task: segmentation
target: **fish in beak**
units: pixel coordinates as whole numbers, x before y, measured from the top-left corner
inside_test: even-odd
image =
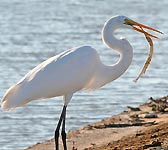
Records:
[[[160,31],[150,27],[143,24],[141,24],[130,19],[125,19],[125,20],[124,24],[132,26],[134,30],[138,31],[139,32],[143,33],[148,36],[151,37],[158,39],[160,39],[158,37],[154,35],[143,30],[143,28],[146,29],[151,30],[155,32],[157,32],[161,34],[164,34]]]
[[[149,66],[152,59],[153,53],[154,52],[153,43],[151,37],[158,39],[159,39],[158,37],[152,34],[145,31],[143,30],[146,29],[151,30],[155,32],[157,32],[161,34],[163,34],[162,32],[153,28],[147,26],[143,24],[138,23],[130,19],[125,19],[124,22],[125,20],[124,24],[129,25],[135,30],[144,34],[149,44],[150,48],[149,54],[145,63],[141,71],[138,76],[134,81],[137,82],[140,77],[145,73],[148,67]]]

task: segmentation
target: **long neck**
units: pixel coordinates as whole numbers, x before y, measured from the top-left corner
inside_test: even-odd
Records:
[[[102,74],[101,77],[104,78],[104,84],[105,84],[114,80],[121,76],[127,69],[130,65],[132,61],[133,55],[133,51],[132,47],[126,39],[118,39],[115,37],[114,37],[113,33],[117,28],[121,28],[120,26],[115,23],[114,24],[112,20],[109,20],[105,25],[102,31],[102,38],[105,44],[110,48],[111,48],[120,54],[120,58],[117,63],[109,66],[102,64],[101,71]]]

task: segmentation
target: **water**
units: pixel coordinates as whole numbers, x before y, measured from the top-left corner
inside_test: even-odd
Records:
[[[69,48],[81,45],[91,45],[97,49],[101,56],[101,59],[107,64],[115,63],[119,57],[113,51],[109,50],[102,44],[101,37],[101,30],[105,21],[112,16],[120,14],[128,16],[133,19],[159,29],[165,33],[168,33],[168,23],[167,12],[168,0],[159,1],[147,0],[127,0],[123,1],[119,0],[94,0],[86,2],[85,0],[78,1],[76,0],[22,0],[0,0],[0,90],[0,98],[11,85],[15,83],[26,73],[35,66],[44,60]],[[167,95],[168,75],[168,62],[167,60],[168,50],[167,34],[159,41],[154,39],[155,49],[155,54],[152,63],[144,77],[136,84],[132,82],[137,76],[147,56],[148,45],[143,35],[130,31],[121,30],[117,34],[117,36],[126,36],[134,48],[134,58],[131,66],[122,77],[112,83],[105,86],[99,90],[92,92],[79,92],[75,94],[67,110],[67,131],[76,129],[92,122],[94,122],[118,113],[124,110],[127,105],[136,106],[145,102],[150,96],[158,97]],[[0,112],[0,150],[12,150],[14,149],[21,150],[37,142],[43,141],[52,138],[55,128],[62,106],[61,97],[54,99],[32,102],[11,112],[7,113]]]

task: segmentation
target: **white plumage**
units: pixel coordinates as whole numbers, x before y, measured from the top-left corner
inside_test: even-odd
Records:
[[[72,94],[77,91],[83,89],[90,89],[94,88],[94,83],[91,84],[89,83],[92,79],[94,75],[95,69],[97,69],[96,66],[100,61],[99,57],[96,51],[92,48],[88,46],[82,46],[84,47],[73,48],[53,57],[52,57],[40,64],[23,77],[19,82],[8,90],[4,96],[2,103],[3,110],[8,110],[13,108],[24,104],[32,100],[60,96],[65,95]],[[88,68],[89,65],[89,70]]]
[[[32,100],[43,99],[59,96],[63,96],[63,101],[64,105],[62,113],[57,127],[55,132],[55,136],[56,150],[58,150],[58,145],[59,129],[62,122],[62,137],[64,148],[65,150],[67,149],[66,144],[65,124],[66,108],[70,100],[74,93],[82,89],[87,90],[93,90],[99,88],[108,83],[116,79],[122,75],[127,69],[131,63],[133,55],[133,50],[131,46],[127,40],[123,38],[117,39],[113,34],[114,31],[119,28],[123,28],[134,29],[140,32],[142,32],[150,36],[156,37],[144,31],[141,27],[145,28],[159,32],[154,29],[138,23],[124,16],[117,16],[112,18],[111,18],[106,22],[102,31],[102,37],[103,41],[108,47],[113,49],[120,54],[120,58],[118,62],[114,64],[108,66],[103,64],[100,59],[99,55],[95,49],[89,46],[83,46],[75,48],[70,49],[62,53],[50,58],[39,65],[32,70],[21,79],[18,83],[7,90],[2,100],[1,104],[3,111],[7,111],[27,103]],[[138,25],[138,28],[134,27]]]
[[[132,48],[128,42],[124,39],[117,39],[111,34],[118,26],[121,20],[123,23],[123,16],[120,16],[120,18],[113,18],[113,21],[116,20],[115,24],[109,20],[103,30],[103,39],[106,44],[110,47],[116,49],[120,53],[121,57],[120,61],[116,64],[111,66],[107,66],[102,63],[96,50],[89,46],[83,46],[75,48],[70,49],[62,53],[50,58],[39,65],[32,70],[27,74],[15,85],[8,90],[4,96],[1,104],[3,111],[7,111],[27,103],[32,100],[48,98],[59,96],[64,96],[64,104],[68,104],[70,99],[74,92],[78,91],[82,89],[89,90],[96,89],[113,80],[117,78],[127,69],[131,62],[132,58]],[[118,27],[126,27],[124,24]],[[112,28],[113,25],[116,28]],[[122,45],[120,46],[120,42]]]

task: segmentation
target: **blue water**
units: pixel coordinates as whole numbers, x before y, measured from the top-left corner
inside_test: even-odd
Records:
[[[168,32],[168,19],[167,14],[168,0],[159,1],[147,0],[94,0],[90,1],[80,0],[6,0],[0,0],[0,90],[0,97],[2,97],[6,90],[12,85],[18,81],[30,70],[44,60],[67,49],[81,45],[91,45],[96,48],[101,56],[102,61],[107,64],[115,63],[118,59],[118,55],[104,46],[101,40],[101,30],[105,21],[112,16],[117,15],[125,15],[135,20],[159,29],[165,33],[161,40],[154,40],[155,52],[152,62],[144,77],[136,84],[133,81],[137,76],[141,69],[147,56],[148,45],[143,35],[130,30],[122,30],[116,33],[116,36],[126,36],[134,48],[134,58],[131,66],[122,77],[112,83],[105,86],[99,90],[90,92],[79,92],[74,95],[73,99],[69,105],[67,115],[67,131],[76,129],[88,124],[121,112],[129,105],[136,106],[147,101],[150,96],[159,97],[167,95],[168,75],[168,37],[166,33]],[[62,105],[61,96],[50,100],[34,101],[9,113],[3,113],[0,108],[0,150],[21,150],[35,143],[52,138]]]

